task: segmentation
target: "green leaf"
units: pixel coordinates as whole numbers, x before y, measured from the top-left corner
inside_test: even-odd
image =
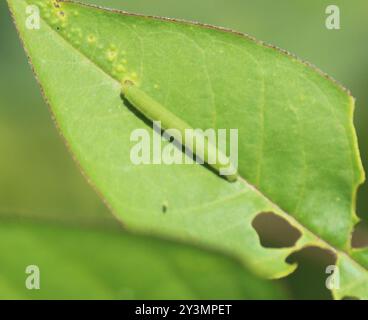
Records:
[[[97,229],[84,226],[73,227],[53,224],[44,222],[38,223],[20,220],[2,220],[0,226],[0,247],[2,254],[2,261],[0,265],[0,299],[231,299],[280,299],[285,297],[279,287],[268,281],[259,279],[244,269],[238,261],[218,254],[186,245],[122,232],[118,229]],[[25,281],[28,276],[25,272],[28,265],[36,265],[39,269],[40,290],[30,290],[26,288]]]
[[[341,275],[341,289],[332,291],[337,299],[349,295],[367,299],[368,273],[366,267],[353,258],[350,242],[351,232],[358,219],[355,213],[355,198],[357,187],[365,180],[352,121],[354,100],[346,90],[313,67],[286,53],[243,35],[209,26],[134,15],[68,2],[26,0],[8,0],[18,29],[35,71],[61,131],[75,157],[92,183],[127,228],[157,233],[214,247],[240,257],[245,264],[264,277],[275,278],[287,275],[297,267],[284,261],[290,254],[306,246],[318,246],[335,252]],[[133,81],[149,96],[194,128],[237,128],[239,132],[239,180],[235,183],[229,183],[201,165],[151,165],[137,166],[131,163],[129,156],[132,145],[130,134],[134,129],[145,128],[152,133],[152,127],[138,117],[121,100],[121,83],[124,79]],[[263,248],[252,225],[253,220],[260,212],[274,212],[300,231],[301,237],[292,247],[277,249]],[[29,3],[42,6],[41,29],[29,30],[25,27],[26,7]]]

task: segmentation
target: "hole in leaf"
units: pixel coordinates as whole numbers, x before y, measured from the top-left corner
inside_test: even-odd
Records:
[[[253,227],[257,232],[259,236],[262,246],[266,248],[281,248],[290,247],[294,246],[298,239],[300,238],[301,234],[298,229],[292,226],[288,221],[281,217],[271,212],[261,213],[256,216],[252,223]]]
[[[332,295],[330,291],[326,286],[326,282],[331,273],[328,272],[328,267],[336,265],[336,257],[332,251],[315,247],[307,247],[294,253],[287,258],[287,263],[298,263],[298,268],[291,274],[289,276],[278,281],[287,288],[292,299],[305,300],[323,300],[332,299]]]
[[[367,247],[368,245],[368,223],[362,221],[362,222],[356,225],[352,234],[352,244],[351,244],[353,248],[360,248]]]

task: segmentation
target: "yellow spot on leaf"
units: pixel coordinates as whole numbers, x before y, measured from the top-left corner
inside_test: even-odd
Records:
[[[125,65],[119,64],[116,68],[118,72],[125,72],[126,70],[127,69],[123,66]]]
[[[89,36],[88,34],[87,40],[89,44],[93,44],[95,43],[97,39],[95,35],[91,34]]]
[[[107,52],[107,58],[110,62],[114,61],[117,57],[117,51],[113,49],[109,49]]]

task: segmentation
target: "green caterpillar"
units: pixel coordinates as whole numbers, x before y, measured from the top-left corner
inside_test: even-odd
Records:
[[[188,124],[179,118],[136,86],[132,81],[127,80],[122,83],[122,93],[129,103],[131,104],[147,118],[153,121],[160,121],[164,130],[175,129],[180,133],[180,136],[173,135],[174,139],[181,142],[185,146],[186,150],[190,150],[193,155],[201,155],[204,161],[220,175],[223,170],[227,169],[231,174],[224,175],[228,181],[235,182],[238,178],[237,170],[233,166],[229,158],[208,140],[206,136],[202,136],[204,142],[204,145],[188,143],[194,141],[194,129]],[[218,159],[215,161],[209,161],[209,159]],[[198,138],[198,132],[196,136]]]

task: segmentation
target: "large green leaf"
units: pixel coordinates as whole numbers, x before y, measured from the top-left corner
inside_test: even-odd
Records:
[[[0,247],[2,254],[0,269],[0,299],[177,299],[279,299],[284,297],[282,291],[274,284],[258,279],[244,269],[238,261],[202,249],[152,238],[123,233],[117,229],[109,229],[101,230],[84,226],[72,227],[65,225],[61,226],[44,222],[40,223],[18,220],[2,220],[0,226]],[[28,265],[36,265],[40,272],[40,290],[30,290],[26,288],[25,281],[28,276],[25,272]]]
[[[240,34],[205,26],[104,10],[71,2],[24,0],[9,0],[18,29],[59,127],[79,163],[91,181],[126,227],[162,234],[209,245],[241,257],[245,264],[265,277],[276,278],[289,274],[296,266],[285,262],[286,257],[306,246],[314,245],[334,251],[341,270],[341,289],[333,291],[336,299],[346,295],[368,298],[368,273],[366,268],[351,257],[350,236],[357,219],[355,212],[355,193],[364,176],[359,156],[352,118],[354,101],[347,91],[314,68],[290,55]],[[156,165],[134,166],[130,160],[130,133],[137,128],[151,128],[124,105],[120,96],[123,79],[132,79],[140,88],[194,128],[239,128],[239,171],[242,178],[237,183],[228,183],[203,166],[193,165],[160,166]],[[301,232],[301,236],[293,247],[269,250],[261,245],[251,222],[260,212],[272,212],[282,217]],[[26,8],[30,3],[42,6],[41,30],[29,30],[25,28]],[[167,212],[163,214],[162,205],[167,206]]]

